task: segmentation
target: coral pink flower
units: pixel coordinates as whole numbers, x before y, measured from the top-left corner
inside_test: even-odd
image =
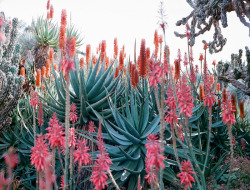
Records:
[[[49,141],[50,146],[53,147],[64,147],[65,145],[65,137],[64,135],[65,133],[63,129],[63,126],[59,124],[56,114],[54,113],[52,117],[52,118],[49,123],[50,127],[46,128],[46,129],[48,132],[46,137]]]
[[[183,131],[182,126],[183,125],[179,124],[178,131],[179,137],[182,142],[184,142],[184,135]]]
[[[191,96],[191,89],[187,82],[186,76],[184,75],[183,74],[182,79],[179,83],[178,86],[177,96],[179,104],[178,108],[180,108],[180,110],[179,114],[183,114],[188,117],[192,117],[192,109],[194,106],[193,102],[191,101],[195,99]]]
[[[184,58],[184,62],[183,60],[184,66],[186,66],[188,65],[188,60],[187,53],[185,51]]]
[[[31,98],[30,103],[35,109],[38,103],[39,99],[37,95],[37,92],[33,91],[31,93]]]
[[[188,159],[188,161],[184,161],[182,162],[181,171],[183,171],[176,176],[179,177],[181,181],[182,182],[180,183],[185,185],[185,190],[189,188],[188,187],[192,188],[192,182],[196,182],[195,181],[191,174],[195,174],[194,173],[191,168],[191,163]]]
[[[95,132],[94,122],[92,121],[89,122],[89,127],[88,132],[91,133]]]
[[[193,64],[191,64],[191,68],[189,69],[191,69],[190,73],[191,71],[190,77],[190,81],[194,83],[196,82],[196,77],[194,68]]]
[[[110,164],[112,164],[112,162],[108,155],[108,153],[106,152],[102,136],[101,125],[101,121],[99,121],[98,138],[97,136],[98,145],[98,149],[100,153],[100,154],[97,155],[97,159],[94,164],[92,173],[90,181],[92,181],[94,186],[96,190],[100,190],[105,188],[107,186],[107,182],[106,182],[108,178],[107,173],[106,175],[105,171],[109,170]]]
[[[154,61],[151,58],[149,66],[150,70],[150,75],[149,82],[150,86],[158,87],[157,86],[157,84],[160,83],[160,78],[164,73],[161,67],[160,68],[160,64],[158,61],[158,63]]]
[[[232,106],[231,99],[228,99],[228,97],[221,103],[223,104],[222,109],[222,119],[224,124],[234,124],[236,122],[234,113],[235,111]]]
[[[38,122],[39,126],[43,126],[44,122],[43,115],[43,110],[41,100],[39,102],[38,116]]]
[[[31,165],[35,165],[35,167],[39,172],[40,170],[44,171],[46,163],[46,159],[49,154],[49,149],[47,144],[45,143],[44,138],[40,133],[37,138],[35,142],[35,146],[31,148]]]
[[[5,173],[3,168],[0,173],[0,190],[4,190],[6,187],[7,189],[7,187],[9,184],[9,180],[5,178]]]
[[[87,141],[85,139],[79,140],[78,141],[76,146],[77,148],[74,152],[74,163],[78,162],[79,163],[79,167],[81,167],[83,164],[86,165],[90,164],[92,162],[91,160],[91,156],[92,155],[88,154],[88,151],[90,150],[88,146],[87,145]]]
[[[5,154],[4,155],[4,159],[7,166],[12,169],[16,167],[17,166],[19,162],[19,158],[17,154],[15,153],[13,148],[10,148],[8,152]]]
[[[70,113],[70,122],[71,120],[73,124],[76,123],[76,122],[78,119],[76,107],[75,103],[72,103],[71,106],[70,111],[69,115]]]
[[[151,182],[151,179],[155,180],[155,176],[151,174],[153,174],[157,175],[158,172],[161,166],[163,168],[165,167],[163,161],[165,159],[163,155],[160,153],[165,149],[161,148],[161,144],[158,139],[156,134],[151,134],[148,136],[148,140],[146,145],[145,146],[147,150],[145,165],[146,163],[146,170],[148,174],[145,178],[148,179],[149,182]],[[155,170],[156,172],[152,171]]]
[[[75,147],[76,141],[75,128],[70,128],[69,131],[69,147]]]
[[[93,184],[95,189],[97,190],[101,190],[105,188],[107,186],[108,186],[107,182],[106,182],[108,178],[107,173],[106,175],[105,170],[102,169],[102,167],[101,163],[97,162],[96,161],[93,167],[92,173],[90,181],[92,181]]]
[[[173,91],[171,87],[169,87],[167,93],[167,97],[168,97],[166,101],[165,101],[167,108],[168,106],[168,111],[166,111],[167,115],[165,117],[165,121],[166,123],[170,123],[171,127],[173,127],[173,124],[176,123],[177,123],[178,119],[177,121],[176,108],[177,107],[176,104],[175,99],[173,95]]]
[[[74,57],[76,49],[76,39],[77,38],[73,37],[68,40],[67,45],[68,47],[67,48],[68,50],[66,51],[68,51],[70,56],[73,57]]]

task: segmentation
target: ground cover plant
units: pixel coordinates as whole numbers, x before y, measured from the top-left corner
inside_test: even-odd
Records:
[[[40,17],[22,31],[18,31],[18,19],[14,17],[10,23],[4,13],[0,13],[0,169],[0,189],[71,189],[115,189],[119,190],[148,189],[154,190],[173,189],[250,189],[249,165],[250,143],[250,127],[248,111],[249,101],[249,49],[245,47],[246,61],[242,60],[242,50],[237,54],[233,54],[231,62],[213,62],[211,70],[207,58],[215,44],[204,41],[198,61],[193,58],[194,23],[190,27],[187,19],[182,20],[186,28],[184,36],[187,40],[178,51],[175,60],[170,60],[170,54],[176,54],[168,47],[168,38],[165,33],[167,29],[163,3],[160,4],[159,14],[160,14],[159,28],[152,37],[154,49],[147,48],[146,39],[140,39],[138,56],[136,56],[136,47],[133,62],[126,53],[124,45],[119,51],[118,39],[114,38],[114,54],[108,58],[106,41],[102,40],[96,52],[90,50],[94,48],[89,44],[84,44],[86,51],[81,53],[82,35],[73,24],[69,23],[69,17],[66,9],[62,9],[60,24],[53,21],[54,8],[49,0],[47,6],[47,18]],[[224,10],[226,5],[218,1],[209,1],[210,8],[203,3],[200,8]],[[199,1],[193,8],[198,9]],[[220,41],[221,48],[225,45]]]

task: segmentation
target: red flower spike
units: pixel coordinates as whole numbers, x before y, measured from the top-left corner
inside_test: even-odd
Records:
[[[141,77],[145,77],[146,75],[146,52],[145,43],[145,39],[142,39],[141,43],[140,54],[140,65],[139,63],[140,67],[139,74]]]
[[[39,103],[38,116],[38,123],[40,127],[43,126],[44,122],[43,116],[43,112],[42,103],[40,99]]]
[[[115,38],[114,41],[114,58],[118,56],[118,45],[117,38]]]

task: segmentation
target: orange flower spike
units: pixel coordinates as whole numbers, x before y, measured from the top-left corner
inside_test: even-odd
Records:
[[[120,51],[119,62],[119,69],[122,70],[123,70],[124,66],[124,55],[122,50]]]
[[[199,60],[202,61],[203,59],[203,54],[200,54]]]
[[[219,93],[220,89],[220,83],[217,83],[217,90]]]
[[[10,25],[12,26],[12,21],[10,19],[9,24]]]
[[[50,12],[47,12],[47,20],[50,19]]]
[[[159,42],[158,33],[156,29],[154,36],[155,52],[154,56],[156,60],[157,58],[159,46]]]
[[[203,102],[204,98],[204,85],[202,84],[200,84],[200,94],[199,92],[200,97],[200,101]]]
[[[93,64],[94,66],[97,62],[97,57],[95,55],[93,58]]]
[[[140,54],[140,62],[139,66],[140,64],[139,76],[144,77],[146,76],[146,50],[145,43],[145,39],[142,39],[141,43]]]
[[[50,7],[50,17],[52,20],[54,13],[54,9],[52,4]]]
[[[174,79],[177,81],[179,79],[180,75],[180,64],[178,60],[175,60],[174,62],[175,66],[175,70]]]
[[[204,42],[204,46],[203,49],[206,50],[207,48],[208,47],[206,42]]]
[[[150,48],[147,48],[146,51],[146,59],[148,63],[150,59]]]
[[[105,56],[106,48],[106,42],[107,41],[103,40],[101,46],[101,62],[103,62]]]
[[[105,70],[107,70],[109,66],[109,57],[105,56]]]
[[[114,41],[114,58],[118,56],[118,45],[117,38],[115,38]]]
[[[211,75],[211,82],[213,85],[214,81],[214,75]]]
[[[221,107],[221,101],[222,100],[218,99],[218,105],[220,109]]]
[[[84,58],[80,58],[80,68],[84,68]]]
[[[42,87],[42,92],[45,88],[45,84],[43,84]]]
[[[57,71],[57,64],[54,63],[53,66],[55,71]]]
[[[46,67],[44,65],[42,68],[42,78],[44,78],[46,73]]]
[[[86,47],[86,64],[88,65],[90,60],[91,52],[91,46],[89,43]]]
[[[232,110],[234,110],[234,113],[237,114],[236,101],[235,96],[233,93],[231,96]]]
[[[70,52],[69,52],[71,57],[74,57],[76,49],[76,38],[74,37],[73,36],[70,40]]]
[[[37,88],[38,87],[41,87],[41,69],[37,69],[36,83]]]
[[[212,65],[216,66],[214,65],[216,65],[216,61],[214,60],[212,63]]]
[[[64,48],[66,41],[66,28],[63,26],[62,25],[60,29],[59,44],[59,49],[64,49]]]
[[[244,104],[241,100],[239,103],[240,114],[240,118],[243,119],[245,117],[244,110]]]
[[[22,66],[20,70],[20,75],[24,77],[25,75],[25,67]]]
[[[50,62],[52,62],[54,54],[54,52],[53,48],[50,48],[49,54],[49,58]]]
[[[119,67],[116,67],[115,72],[115,78],[117,78],[119,74]]]
[[[46,66],[46,77],[49,77],[50,75],[50,61],[51,60],[47,59]]]

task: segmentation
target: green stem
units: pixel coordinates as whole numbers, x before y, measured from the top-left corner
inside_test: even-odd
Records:
[[[229,178],[227,184],[227,190],[230,188],[230,184],[232,175],[232,169],[234,156],[233,153],[234,153],[233,148],[233,144],[232,137],[233,137],[232,133],[232,129],[231,124],[228,124],[228,130],[230,142],[230,164],[231,162],[230,167],[230,173]]]
[[[203,169],[203,174],[205,173],[205,169],[206,169],[209,157],[210,151],[211,134],[212,118],[212,107],[209,107],[209,123],[208,134],[208,138],[206,150],[206,156]]]
[[[65,115],[65,136],[66,140],[65,145],[65,165],[64,182],[64,190],[66,190],[68,182],[68,171],[69,165],[68,161],[69,157],[69,117],[70,107],[70,103],[69,86],[69,75],[67,75],[66,84],[66,98]]]

